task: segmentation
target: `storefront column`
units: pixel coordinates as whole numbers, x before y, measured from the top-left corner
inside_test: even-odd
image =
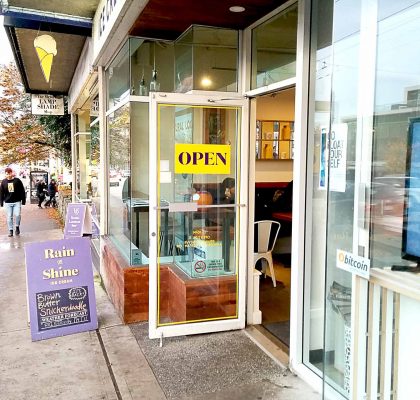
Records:
[[[72,167],[72,202],[75,202],[76,196],[76,168],[77,164],[76,159],[77,152],[76,151],[76,142],[75,138],[76,130],[76,120],[75,115],[73,112],[71,115],[71,143],[72,155],[71,159]]]
[[[107,188],[108,176],[108,150],[106,116],[106,90],[105,71],[103,67],[99,65],[98,70],[99,102],[99,130],[100,152],[101,155],[100,160],[99,183],[99,193],[101,193],[100,204],[101,213],[100,226],[101,235],[108,234],[108,192]]]

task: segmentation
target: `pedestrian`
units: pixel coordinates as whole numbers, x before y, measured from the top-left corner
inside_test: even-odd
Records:
[[[44,180],[42,179],[41,178],[36,186],[36,192],[38,199],[38,207],[41,208],[42,208],[42,203],[45,199],[46,196],[47,186]]]
[[[15,216],[15,231],[16,235],[20,235],[21,210],[21,206],[26,204],[26,192],[23,184],[21,180],[13,175],[13,172],[11,168],[7,167],[5,171],[6,178],[1,181],[0,188],[0,205],[5,207],[9,232],[8,236],[13,237],[13,216]]]
[[[54,207],[56,207],[57,206],[56,199],[57,188],[56,183],[54,179],[51,179],[51,180],[48,186],[48,192],[49,198],[47,201],[44,206],[46,207],[50,206],[50,204]]]

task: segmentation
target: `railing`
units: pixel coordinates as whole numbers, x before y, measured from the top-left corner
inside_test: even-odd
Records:
[[[352,358],[352,399],[409,400],[419,398],[420,362],[420,275],[407,272],[398,272],[387,269],[372,269],[369,283],[359,277],[355,277],[355,292],[354,332]],[[362,301],[367,298],[367,303]]]

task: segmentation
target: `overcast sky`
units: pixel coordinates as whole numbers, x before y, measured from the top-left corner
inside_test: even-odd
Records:
[[[13,57],[9,42],[3,26],[3,16],[0,16],[0,64],[7,64],[11,61],[13,61]]]

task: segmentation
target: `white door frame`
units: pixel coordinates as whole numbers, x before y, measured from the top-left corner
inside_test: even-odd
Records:
[[[248,101],[236,94],[216,93],[209,95],[184,94],[172,93],[151,93],[150,98],[150,123],[149,162],[149,196],[150,200],[149,215],[149,252],[150,256],[149,273],[149,339],[158,338],[241,329],[245,327],[246,280],[247,250],[247,236],[244,229],[240,229],[242,225],[246,225],[248,216],[247,198],[248,194],[248,159],[244,155],[248,154]],[[242,108],[241,114],[240,129],[237,146],[237,157],[239,157],[237,186],[240,204],[238,210],[236,224],[236,247],[235,251],[238,275],[238,313],[237,318],[209,321],[158,326],[158,269],[157,248],[158,244],[157,231],[157,214],[159,209],[157,196],[158,172],[158,156],[159,152],[158,133],[158,104],[213,106],[233,106]]]
[[[303,361],[303,350],[304,340],[303,336],[305,277],[311,269],[310,258],[305,252],[305,243],[307,238],[305,217],[307,210],[311,211],[311,192],[307,192],[308,173],[307,169],[308,139],[309,66],[310,48],[310,36],[311,2],[304,0],[291,0],[281,6],[268,15],[252,25],[244,31],[244,61],[248,71],[244,75],[246,95],[251,97],[280,90],[295,85],[296,90],[295,101],[295,143],[293,175],[293,217],[292,228],[293,232],[292,245],[291,288],[289,368],[318,391],[322,391],[322,378],[312,371]],[[254,28],[296,2],[298,3],[298,20],[296,66],[296,77],[291,79],[254,90],[250,90],[251,42],[251,33]],[[252,274],[248,273],[248,323],[259,323],[259,316],[253,303],[256,297],[254,285],[252,285]],[[254,158],[254,153],[250,152],[250,181],[255,181],[255,168],[252,163]],[[250,210],[249,225],[253,223],[254,194],[250,192]],[[253,246],[253,230],[249,229],[249,246]],[[255,111],[251,105],[250,118],[251,122],[255,120]],[[250,141],[255,140],[255,132],[251,129]],[[249,247],[249,264],[253,258],[251,247]]]

